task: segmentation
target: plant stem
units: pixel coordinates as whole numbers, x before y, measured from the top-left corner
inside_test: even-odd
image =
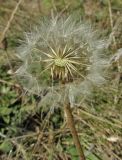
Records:
[[[75,126],[74,119],[72,113],[71,106],[70,108],[70,103],[66,103],[64,107],[67,118],[67,123],[70,129],[73,139],[75,145],[78,153],[79,155],[80,160],[86,160],[86,158],[85,158],[83,150],[81,145],[80,142],[77,132]]]

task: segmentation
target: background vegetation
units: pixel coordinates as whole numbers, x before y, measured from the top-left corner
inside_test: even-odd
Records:
[[[23,0],[18,7],[9,26],[9,24],[11,15],[17,6],[18,2],[17,0],[0,0],[0,40],[3,35],[6,27],[8,32],[4,35],[4,39],[0,44],[0,159],[11,160],[77,160],[78,158],[77,153],[73,144],[71,135],[67,126],[63,110],[63,108],[54,108],[53,110],[49,107],[39,105],[42,95],[38,96],[34,95],[29,95],[21,86],[14,75],[14,73],[19,65],[16,55],[16,49],[20,44],[20,39],[23,40],[23,32],[30,31],[34,25],[38,24],[41,17],[59,13],[62,15],[65,14],[78,13],[82,19],[91,23],[95,29],[101,30],[101,37],[106,37],[111,39],[110,49],[110,54],[114,55],[118,49],[122,48],[122,1],[120,0],[51,0]],[[93,95],[78,108],[73,108],[73,112],[75,119],[78,132],[86,154],[87,160],[121,160],[122,158],[122,112],[122,75],[115,62],[111,67],[109,83],[98,90],[99,89],[94,89]]]

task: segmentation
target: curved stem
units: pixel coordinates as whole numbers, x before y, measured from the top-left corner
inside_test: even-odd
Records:
[[[66,103],[64,107],[67,118],[68,128],[69,126],[73,139],[74,143],[76,147],[77,151],[79,155],[80,160],[86,160],[82,147],[80,143],[80,142],[75,126],[74,119],[72,113],[71,106],[70,108],[70,103]]]

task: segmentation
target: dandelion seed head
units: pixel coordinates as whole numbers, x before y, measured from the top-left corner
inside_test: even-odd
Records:
[[[33,92],[40,93],[40,90],[47,88],[50,93],[48,96],[52,96],[54,92],[59,93],[63,96],[65,91],[64,88],[69,87],[69,93],[70,97],[69,99],[74,103],[75,96],[79,94],[85,94],[90,93],[93,85],[100,85],[105,82],[104,73],[104,69],[107,65],[107,61],[105,57],[107,41],[103,40],[99,40],[98,36],[96,31],[94,32],[91,26],[83,23],[80,19],[73,18],[74,16],[64,17],[48,19],[42,20],[39,26],[34,32],[30,33],[26,33],[25,37],[25,41],[23,43],[19,48],[19,57],[23,61],[23,65],[16,71],[19,79],[27,79],[29,84],[25,87]]]

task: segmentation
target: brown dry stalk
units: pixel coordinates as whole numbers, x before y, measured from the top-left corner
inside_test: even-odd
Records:
[[[41,1],[39,0],[37,0],[37,4],[39,12],[43,11],[42,10],[41,7]]]
[[[112,9],[111,4],[111,0],[108,0],[108,7],[110,20],[111,29],[112,33],[112,37],[115,49],[116,48],[116,44],[117,46],[116,41],[113,30],[114,27],[113,22]]]
[[[71,106],[70,108],[70,103],[67,103],[67,105],[66,103],[64,107],[67,119],[68,126],[70,129],[74,142],[75,145],[78,153],[79,155],[80,160],[86,160],[82,147],[80,143],[80,142],[75,126],[74,119],[72,113]]]
[[[19,0],[14,9],[11,15],[9,20],[8,21],[6,26],[3,32],[2,33],[1,37],[0,38],[0,45],[4,39],[7,32],[13,19],[16,12],[18,8],[22,1],[23,0]]]
[[[5,84],[9,85],[7,86],[12,86],[20,89],[22,87],[20,85],[9,82],[4,80],[0,79],[0,83]]]

